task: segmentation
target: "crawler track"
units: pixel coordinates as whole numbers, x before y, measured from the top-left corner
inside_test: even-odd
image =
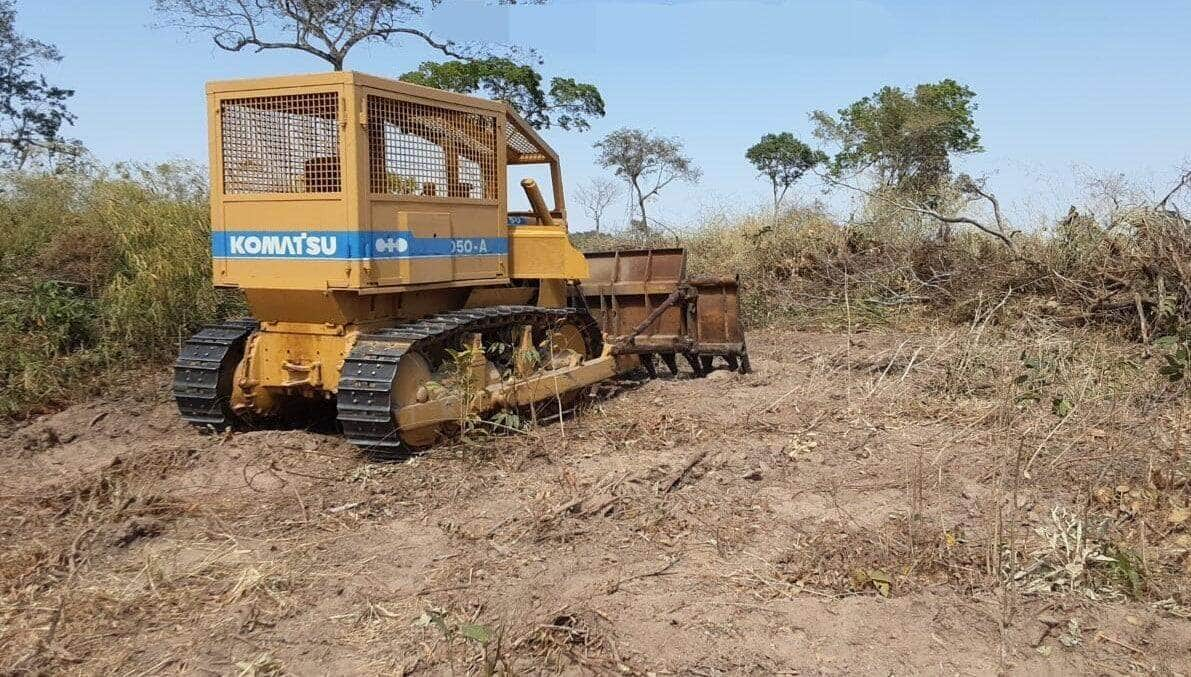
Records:
[[[259,327],[259,323],[250,319],[229,321],[205,327],[186,341],[176,361],[173,388],[175,400],[182,418],[194,424],[222,429],[229,427],[235,420],[230,405],[233,371],[242,357],[247,337]]]
[[[588,312],[577,309],[552,309],[527,306],[497,306],[484,308],[458,310],[427,317],[413,323],[361,336],[346,360],[340,376],[337,399],[337,416],[347,440],[377,456],[399,457],[411,451],[401,439],[395,417],[394,382],[401,359],[411,352],[419,353],[434,365],[440,364],[447,349],[459,347],[471,333],[489,334],[527,325],[544,334],[552,322],[569,321],[579,327],[584,335],[588,356],[598,355],[602,349],[602,339],[598,326]]]

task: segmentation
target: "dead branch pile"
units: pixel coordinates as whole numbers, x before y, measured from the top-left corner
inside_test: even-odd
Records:
[[[775,223],[765,216],[711,218],[683,241],[690,253],[690,269],[695,273],[740,274],[746,291],[743,300],[745,316],[755,327],[777,321],[804,320],[829,326],[845,322],[880,325],[900,310],[913,309],[930,317],[969,323],[982,306],[1001,304],[998,322],[1032,321],[1064,326],[1096,326],[1120,331],[1129,338],[1144,341],[1175,334],[1191,325],[1191,221],[1167,204],[1119,206],[1102,215],[1074,208],[1060,221],[1029,233],[1011,229],[992,193],[973,183],[967,204],[988,205],[995,220],[940,218],[941,213],[880,195],[870,195],[861,214],[842,225],[818,208],[795,209]],[[616,246],[616,242],[604,237],[598,247]],[[979,227],[952,230],[976,222]]]

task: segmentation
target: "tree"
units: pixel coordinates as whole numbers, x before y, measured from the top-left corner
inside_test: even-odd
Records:
[[[937,83],[917,85],[912,95],[899,88],[887,86],[839,111],[836,118],[823,111],[815,111],[810,117],[817,123],[816,136],[839,146],[839,151],[832,160],[831,171],[836,177],[874,169],[879,187],[894,190],[930,202],[938,185],[951,176],[951,155],[981,152],[980,136],[974,120],[975,92],[949,78]]]
[[[828,160],[826,154],[812,148],[788,132],[783,132],[778,134],[765,134],[761,140],[746,151],[746,157],[762,175],[771,181],[773,193],[773,219],[776,226],[781,204],[791,186],[813,167]]]
[[[555,125],[565,130],[574,129],[582,131],[590,128],[588,117],[604,117],[606,104],[595,85],[577,82],[573,79],[556,77],[551,80],[548,92],[542,88],[542,75],[530,66],[518,63],[508,58],[491,57],[484,59],[422,63],[417,70],[402,75],[400,79],[412,83],[465,94],[482,93],[490,98],[510,103],[534,128],[545,129]]]
[[[483,93],[510,104],[537,129],[556,125],[564,129],[587,130],[589,118],[604,116],[604,101],[595,86],[560,77],[551,79],[548,91],[542,88],[542,76],[532,66],[514,60],[513,56],[541,64],[533,50],[480,43],[463,45],[436,36],[416,24],[425,14],[447,0],[154,0],[157,11],[164,17],[164,23],[186,31],[210,35],[216,46],[227,51],[300,50],[323,60],[337,71],[343,70],[350,51],[365,42],[394,42],[403,38],[419,42],[452,59],[444,62],[423,62],[417,70],[403,74],[402,80],[462,93]],[[499,5],[542,4],[547,0],[489,0]]]
[[[599,150],[598,163],[603,167],[613,169],[615,174],[627,182],[635,198],[641,218],[640,227],[643,236],[647,238],[650,234],[650,226],[646,211],[646,203],[657,196],[662,189],[677,180],[693,183],[697,183],[701,177],[701,170],[685,155],[683,146],[678,140],[659,137],[635,128],[622,128],[610,133],[593,146]]]
[[[615,202],[622,192],[619,184],[604,177],[594,177],[585,184],[579,187],[576,192],[576,199],[583,210],[585,215],[594,222],[594,228],[596,235],[600,233],[602,219],[608,208]]]
[[[303,51],[326,61],[335,71],[343,70],[348,53],[359,44],[375,41],[387,42],[391,39],[411,38],[452,58],[461,59],[475,58],[470,48],[437,38],[428,31],[413,25],[428,10],[440,5],[444,0],[154,0],[155,7],[164,17],[167,24],[191,32],[210,34],[217,48],[232,52],[250,49],[257,52],[278,49]],[[518,0],[496,0],[500,5],[518,4]]]
[[[73,125],[75,118],[67,109],[67,100],[73,96],[73,91],[48,84],[45,77],[37,71],[40,66],[61,61],[61,55],[55,46],[18,34],[15,29],[16,12],[12,0],[0,0],[0,167],[23,168],[35,153],[42,153],[51,160],[59,153],[77,153],[77,143],[63,139],[60,135],[63,125]]]

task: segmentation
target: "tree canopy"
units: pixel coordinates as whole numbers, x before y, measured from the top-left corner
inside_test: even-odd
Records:
[[[482,94],[490,98],[507,102],[523,116],[533,128],[544,129],[556,126],[562,129],[584,131],[590,128],[590,118],[605,116],[605,102],[595,85],[578,82],[572,78],[552,77],[548,91],[543,88],[543,76],[532,67],[500,56],[482,59],[422,63],[417,70],[402,75],[401,79],[408,82],[466,94]]]
[[[774,217],[776,221],[781,204],[791,186],[795,183],[809,170],[828,159],[823,152],[812,148],[787,131],[775,134],[765,134],[760,141],[746,151],[746,157],[762,175],[768,178],[772,184]]]
[[[462,45],[448,39],[440,39],[416,23],[429,11],[446,0],[154,0],[154,6],[168,24],[187,31],[210,35],[217,47],[232,52],[282,49],[303,51],[326,61],[335,70],[342,70],[349,52],[358,45],[369,42],[391,42],[404,38],[411,39],[455,59],[469,59],[490,54],[494,47],[490,45]],[[496,5],[540,4],[546,0],[495,0]]]
[[[76,152],[76,145],[61,138],[62,126],[73,124],[75,118],[66,107],[74,91],[49,84],[39,70],[40,66],[61,61],[61,55],[55,46],[19,34],[15,27],[16,12],[12,0],[0,0],[0,167],[22,168],[36,151],[52,157],[64,151]]]
[[[899,88],[888,86],[838,111],[837,117],[820,110],[810,115],[817,125],[816,136],[839,147],[831,162],[831,171],[837,175],[874,170],[879,186],[919,197],[931,196],[940,183],[951,176],[951,155],[982,152],[980,135],[974,119],[976,107],[974,91],[951,79],[918,85],[911,94]]]
[[[553,77],[545,88],[542,75],[534,68],[541,63],[533,49],[487,43],[461,43],[434,35],[420,24],[427,12],[449,0],[153,0],[165,24],[193,33],[209,35],[216,46],[229,52],[277,50],[294,50],[308,53],[328,63],[336,71],[343,70],[350,52],[358,45],[371,42],[394,44],[403,39],[424,45],[450,58],[443,62],[428,61],[400,77],[406,81],[467,94],[481,94],[510,103],[534,128],[589,129],[591,118],[605,115],[604,101],[595,86],[564,77]],[[548,0],[488,0],[497,5],[543,4]]]
[[[662,189],[677,180],[695,183],[701,178],[702,172],[685,153],[682,143],[677,140],[659,136],[634,128],[621,128],[610,133],[594,145],[599,152],[597,162],[603,167],[613,169],[615,174],[628,183],[635,197],[641,218],[641,231],[647,237],[651,234],[646,209],[647,202],[658,195]]]

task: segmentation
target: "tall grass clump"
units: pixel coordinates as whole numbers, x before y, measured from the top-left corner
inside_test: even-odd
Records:
[[[0,177],[0,228],[6,245],[0,256],[0,416],[7,417],[27,415],[92,390],[106,376],[127,372],[144,362],[170,358],[180,339],[198,325],[234,312],[238,299],[213,289],[210,283],[209,216],[205,178],[199,169],[185,164],[166,164],[153,167],[121,166],[60,174],[13,173]]]

